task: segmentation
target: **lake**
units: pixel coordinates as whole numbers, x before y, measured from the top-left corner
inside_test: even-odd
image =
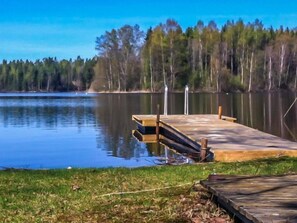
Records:
[[[77,167],[83,168],[90,167],[132,167],[156,165],[164,156],[165,150],[154,144],[143,144],[133,138],[131,132],[136,126],[131,120],[132,114],[155,114],[158,102],[163,107],[163,94],[140,94],[136,93],[124,94],[48,93],[0,93],[0,168],[22,168],[39,169]],[[231,94],[201,93],[193,93],[189,95],[189,114],[216,114],[219,105],[223,106],[223,115],[236,117],[239,123],[273,134],[292,141],[296,141],[297,135],[297,102],[291,109],[283,119],[283,117],[297,95],[296,93],[282,91],[269,93],[235,93]],[[170,93],[168,101],[168,114],[183,114],[184,93]],[[173,152],[169,152],[171,156],[177,156]]]

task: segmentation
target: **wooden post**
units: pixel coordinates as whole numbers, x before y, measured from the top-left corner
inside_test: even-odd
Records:
[[[200,157],[200,161],[204,161],[206,158],[208,148],[207,147],[208,143],[208,139],[204,138],[201,139],[201,144]]]
[[[160,106],[158,103],[157,108],[157,112],[156,127],[156,137],[158,143],[159,141],[159,135],[160,131],[159,127],[160,117]]]
[[[219,119],[222,119],[222,106],[219,106],[218,111],[218,115]]]

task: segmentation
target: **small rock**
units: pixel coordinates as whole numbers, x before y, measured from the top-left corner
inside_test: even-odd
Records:
[[[78,185],[72,185],[72,190],[75,191],[80,190],[80,186]]]

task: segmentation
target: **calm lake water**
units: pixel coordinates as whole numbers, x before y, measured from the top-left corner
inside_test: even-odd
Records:
[[[120,166],[131,167],[155,165],[158,160],[164,156],[164,150],[156,145],[140,143],[132,137],[131,131],[135,128],[135,124],[131,121],[132,114],[156,114],[156,104],[163,106],[163,94],[106,94],[46,93],[23,93],[19,94],[1,93],[0,100],[0,168],[29,168],[33,169],[79,167],[115,167]],[[283,117],[297,95],[289,92],[276,92],[272,93],[230,94],[195,93],[189,95],[189,114],[217,113],[218,106],[223,105],[223,115],[236,117],[238,122],[263,131],[294,141],[297,137],[297,102],[292,108],[284,119]],[[184,97],[182,93],[169,93],[168,114],[182,114]]]

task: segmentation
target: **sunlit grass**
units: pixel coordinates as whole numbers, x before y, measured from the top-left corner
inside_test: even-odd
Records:
[[[274,175],[292,173],[297,173],[297,158],[281,158],[238,163],[214,163],[177,166],[161,166],[130,169],[126,168],[94,169],[50,170],[12,170],[0,171],[0,222],[190,222],[192,215],[188,210],[199,203],[197,192],[190,188],[195,182],[205,178],[212,173],[250,175]],[[129,194],[106,196],[101,196],[110,193],[136,191],[175,186],[182,185],[183,186],[134,194]],[[206,212],[216,212],[217,209],[210,210],[199,207]]]

